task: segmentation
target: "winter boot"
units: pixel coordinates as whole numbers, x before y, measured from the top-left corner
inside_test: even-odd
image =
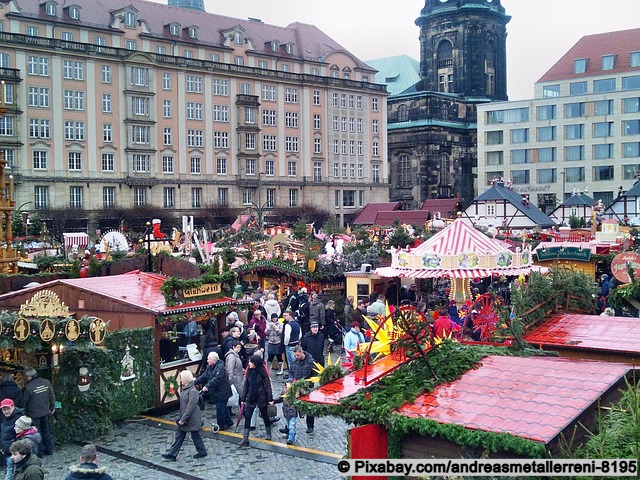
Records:
[[[270,426],[266,427],[265,426],[266,434],[265,439],[269,441],[273,440],[272,439],[271,430],[272,432],[272,427]]]
[[[277,375],[281,375],[283,374],[284,366],[284,360],[280,363],[279,368],[280,366],[278,373],[277,371]]]
[[[245,428],[243,431],[243,436],[242,440],[238,443],[238,447],[250,446],[249,445],[249,438],[250,430]]]

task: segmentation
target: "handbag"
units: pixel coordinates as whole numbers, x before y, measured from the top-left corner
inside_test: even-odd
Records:
[[[227,406],[230,407],[235,407],[239,405],[239,394],[235,386],[236,385],[231,384],[231,388],[232,394],[229,398],[227,402]]]
[[[267,407],[267,413],[269,418],[272,419],[278,415],[277,408],[277,406],[275,405],[268,404]]]
[[[198,396],[198,401],[197,403],[200,410],[204,410],[205,409],[205,405],[204,392],[200,392]]]

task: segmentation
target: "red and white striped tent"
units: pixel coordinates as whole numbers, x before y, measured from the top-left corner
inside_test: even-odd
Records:
[[[399,249],[392,253],[392,266],[376,269],[376,274],[385,277],[431,278],[449,277],[464,282],[456,282],[454,289],[457,293],[455,297],[456,301],[463,301],[469,294],[469,278],[488,278],[494,274],[507,275],[529,274],[533,268],[531,251],[528,246],[524,249],[517,248],[515,252],[510,250],[509,244],[489,237],[479,231],[465,219],[459,219],[417,247],[409,250]]]
[[[83,252],[87,248],[90,241],[89,235],[85,233],[63,233],[65,247],[65,251],[70,252],[74,245],[78,246],[79,251]]]

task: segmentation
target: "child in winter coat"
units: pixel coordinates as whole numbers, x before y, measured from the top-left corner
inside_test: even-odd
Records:
[[[297,418],[304,418],[304,414],[296,411],[284,400],[284,397],[290,385],[291,384],[285,384],[280,397],[274,400],[274,403],[282,403],[282,412],[287,424],[286,428],[280,428],[279,431],[287,437],[287,445],[293,445],[295,439]]]

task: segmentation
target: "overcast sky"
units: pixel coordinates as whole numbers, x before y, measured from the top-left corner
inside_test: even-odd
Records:
[[[239,0],[233,1],[205,0],[205,7],[208,12],[240,18],[254,17],[273,25],[285,26],[296,21],[315,25],[363,61],[404,54],[419,60],[418,28],[414,22],[424,5],[424,0],[399,0],[395,2],[373,2],[361,0],[323,0],[315,4],[304,0]],[[592,34],[638,27],[638,0],[502,0],[502,4],[512,18],[507,27],[508,94],[511,100],[533,98],[533,84],[583,36]],[[154,0],[166,4],[167,0]]]

